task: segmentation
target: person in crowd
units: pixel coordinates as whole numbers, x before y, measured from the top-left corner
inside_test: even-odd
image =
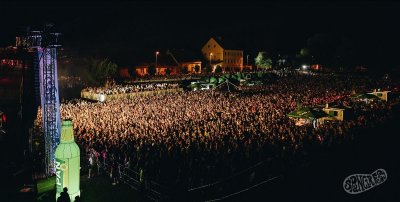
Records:
[[[345,75],[341,76],[329,75],[305,75],[287,72],[277,72],[264,81],[264,85],[241,87],[241,92],[193,91],[133,97],[105,102],[90,102],[83,100],[74,100],[60,105],[61,118],[72,118],[74,125],[74,133],[77,142],[85,151],[89,151],[89,179],[93,173],[91,169],[97,159],[94,154],[100,155],[104,165],[108,164],[114,184],[119,180],[118,164],[137,170],[142,169],[146,171],[146,175],[160,182],[170,183],[185,179],[193,185],[208,182],[231,174],[266,159],[290,159],[318,148],[330,146],[353,138],[358,129],[370,127],[374,124],[382,123],[391,116],[390,102],[372,101],[368,103],[357,101],[349,97],[353,91],[363,92],[376,88],[389,88],[390,83],[384,86],[375,80],[363,77]],[[286,115],[297,109],[297,102],[302,106],[323,106],[327,103],[352,107],[355,118],[341,122],[328,122],[315,128],[311,125],[299,126]],[[106,89],[92,88],[86,89],[98,93],[122,93],[161,88],[175,88],[177,84],[164,84],[137,84],[130,86],[114,86]],[[41,111],[39,110],[37,123],[41,123]]]
[[[65,187],[63,188],[63,192],[61,192],[59,198],[58,196],[57,202],[68,202],[72,201],[70,199],[70,197],[68,193],[68,189],[69,188]]]

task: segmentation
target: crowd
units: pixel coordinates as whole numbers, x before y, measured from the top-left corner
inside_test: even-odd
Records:
[[[164,75],[146,75],[139,77],[137,77],[131,81],[140,81],[157,80],[183,80],[187,79],[198,78],[198,77],[206,75],[206,74],[202,73],[204,74],[182,74]]]
[[[375,81],[364,77],[325,75],[304,75],[295,74],[285,77],[278,77],[270,80],[267,85],[250,87],[240,92],[227,93],[223,92],[197,91],[135,97],[102,103],[95,103],[82,100],[74,100],[60,105],[61,117],[73,119],[75,139],[91,162],[97,162],[98,166],[109,164],[112,170],[117,170],[116,163],[120,163],[129,168],[143,169],[146,175],[161,183],[183,183],[190,187],[209,182],[234,173],[266,158],[279,159],[306,153],[316,147],[327,146],[351,139],[356,128],[370,127],[390,117],[389,105],[384,102],[375,101],[368,103],[355,101],[348,97],[352,91],[361,92],[379,87]],[[353,107],[354,119],[341,122],[328,122],[314,129],[312,126],[299,127],[286,115],[296,109],[297,101],[304,105],[323,105],[329,102],[336,102],[336,104]],[[96,92],[110,93],[147,88],[139,85],[131,88],[119,86],[113,89],[90,89]],[[39,112],[37,123],[40,123],[41,116]]]
[[[119,85],[103,86],[105,87],[89,87],[82,90],[83,92],[87,92],[97,94],[107,94],[105,95],[119,94],[132,93],[136,92],[151,91],[161,90],[168,89],[175,89],[180,87],[179,83],[144,83],[140,84]]]

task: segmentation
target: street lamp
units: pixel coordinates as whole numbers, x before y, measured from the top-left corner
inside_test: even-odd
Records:
[[[247,53],[247,65],[245,66],[248,66],[249,55]]]
[[[156,51],[155,55],[156,59],[156,63],[155,66],[157,69],[157,56],[159,55],[159,51]]]
[[[210,68],[212,66],[211,62],[213,53],[210,53]]]

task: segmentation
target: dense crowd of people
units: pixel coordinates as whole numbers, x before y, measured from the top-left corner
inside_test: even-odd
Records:
[[[180,87],[180,83],[143,83],[141,84],[137,84],[119,85],[115,85],[100,87],[88,87],[82,90],[83,92],[87,92],[97,94],[107,94],[105,95],[119,94],[132,93],[136,92],[151,91],[161,90],[168,89],[175,89]]]
[[[139,76],[132,79],[131,81],[139,81],[158,80],[182,80],[196,78],[209,75],[211,73],[197,73],[195,74],[180,74],[162,75],[149,75]]]
[[[223,92],[195,91],[145,96],[110,101],[105,103],[76,100],[61,104],[61,117],[73,119],[75,139],[92,165],[97,162],[98,166],[109,164],[114,171],[118,169],[115,165],[119,163],[133,169],[143,169],[147,176],[161,183],[184,183],[190,187],[213,181],[241,170],[267,158],[274,159],[284,159],[293,155],[304,154],[312,148],[336,144],[352,138],[356,128],[369,127],[384,121],[390,117],[390,106],[387,102],[373,101],[366,103],[350,99],[351,92],[362,92],[377,88],[385,88],[389,86],[380,86],[373,80],[363,77],[327,75],[310,75],[290,74],[292,75],[272,79],[265,85],[244,88],[241,92]],[[355,118],[341,122],[327,122],[316,128],[309,126],[298,127],[292,119],[288,118],[287,114],[295,110],[298,102],[305,106],[322,105],[333,102],[339,105],[352,107]],[[89,89],[95,92],[106,93],[124,92],[146,89],[149,85],[127,87],[117,86],[112,89]],[[173,87],[170,84],[150,87],[151,88]],[[40,123],[40,112],[36,123]]]

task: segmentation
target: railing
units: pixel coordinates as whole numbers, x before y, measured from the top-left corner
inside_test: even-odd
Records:
[[[170,190],[166,187],[154,181],[145,173],[141,175],[140,169],[138,170],[127,168],[123,165],[118,163],[121,181],[136,190],[144,193],[150,200],[157,201],[168,201],[172,200],[187,201],[205,201],[209,200],[213,201],[220,200],[234,196],[249,190],[255,187],[263,185],[270,182],[281,178],[283,176],[277,174],[280,170],[280,164],[275,161],[272,167],[272,162],[268,160],[264,160],[252,166],[242,170],[224,179],[205,185],[185,190]]]
[[[255,188],[263,185],[267,183],[269,183],[275,180],[277,180],[283,177],[282,175],[278,175],[267,179],[261,182],[254,185],[252,185],[239,191],[233,192],[235,193],[230,193],[226,195],[216,198],[209,200],[206,201],[209,202],[225,200],[227,199],[243,193],[251,190]]]
[[[220,200],[231,196],[239,194],[250,189],[253,187],[258,186],[279,178],[283,176],[279,174],[281,169],[279,169],[283,166],[276,162],[272,163],[272,162],[268,160],[264,160],[250,167],[240,171],[224,179],[205,185],[188,189],[188,198],[192,201],[197,201]]]
[[[146,174],[142,174],[142,177],[140,170],[136,170],[128,168],[123,165],[119,163],[117,163],[119,170],[118,168],[119,176],[119,180],[126,184],[137,191],[141,192],[145,194],[148,199],[155,201],[162,201],[166,196],[165,187],[154,181],[149,178]],[[106,163],[103,167],[106,171],[107,172],[109,172],[108,168],[110,168],[109,164]]]

